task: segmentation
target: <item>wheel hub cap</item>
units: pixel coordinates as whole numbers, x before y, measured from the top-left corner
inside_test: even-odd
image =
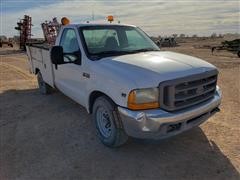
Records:
[[[99,130],[102,135],[107,138],[111,135],[112,130],[112,126],[110,118],[108,113],[103,107],[99,107],[101,108],[98,108],[96,115],[97,116],[96,118]]]

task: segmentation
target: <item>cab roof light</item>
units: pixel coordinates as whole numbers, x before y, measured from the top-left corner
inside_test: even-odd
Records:
[[[111,15],[110,14],[107,18],[107,19],[111,24],[114,20],[114,17]]]
[[[63,17],[61,20],[62,25],[66,25],[70,24],[70,21],[67,17]]]

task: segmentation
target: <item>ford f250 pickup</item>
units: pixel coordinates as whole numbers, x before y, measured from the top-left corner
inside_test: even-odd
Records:
[[[130,137],[146,139],[159,139],[169,137],[180,133],[199,125],[208,119],[212,115],[219,110],[219,106],[221,102],[221,92],[217,84],[218,71],[216,67],[198,58],[173,52],[161,51],[155,43],[139,28],[131,25],[113,24],[68,24],[70,25],[62,26],[57,38],[54,46],[49,46],[45,44],[29,44],[26,46],[31,72],[37,75],[40,93],[49,94],[54,87],[81,105],[92,115],[96,128],[98,136],[102,143],[110,147],[116,147],[124,144]]]

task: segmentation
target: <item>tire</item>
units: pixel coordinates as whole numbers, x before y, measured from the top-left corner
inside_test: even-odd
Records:
[[[237,54],[238,56],[240,59],[240,52],[239,50]]]
[[[118,117],[118,114],[116,110],[116,106],[110,99],[105,96],[101,96],[96,99],[93,106],[93,111],[92,115],[97,131],[97,135],[103,144],[109,147],[118,147],[122,145],[127,142],[128,138],[128,137],[123,128],[121,121]]]
[[[44,95],[49,94],[51,93],[51,87],[46,83],[44,81],[40,72],[38,72],[37,75],[38,84],[39,88],[39,92],[42,94],[46,94]]]

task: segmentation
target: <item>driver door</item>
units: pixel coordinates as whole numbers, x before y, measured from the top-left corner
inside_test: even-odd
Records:
[[[62,92],[80,104],[84,105],[84,94],[85,88],[83,76],[82,77],[83,71],[81,53],[76,32],[75,29],[70,28],[66,28],[63,32],[60,43],[59,45],[63,47],[64,60],[64,64],[58,65],[58,69],[54,68],[55,82],[56,87]]]

